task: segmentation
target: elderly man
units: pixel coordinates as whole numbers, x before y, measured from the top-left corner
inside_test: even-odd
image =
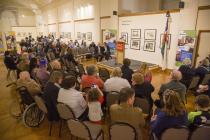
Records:
[[[94,65],[89,65],[91,66],[87,66],[86,71],[87,69],[87,75],[83,75],[81,80],[81,84],[83,89],[86,88],[88,88],[95,84],[96,85],[101,89],[103,89],[104,83],[101,78],[97,75],[97,71],[98,71],[96,66]]]
[[[170,89],[175,91],[178,92],[179,95],[181,100],[184,102],[185,100],[186,89],[185,85],[180,82],[181,78],[182,80],[182,75],[180,71],[176,70],[174,70],[171,72],[170,79],[171,79],[168,83],[164,84],[161,85],[159,92],[160,97],[161,97],[163,93],[166,89]]]
[[[37,81],[34,81],[34,80],[30,78],[30,76],[29,72],[25,71],[21,72],[20,71],[19,77],[20,77],[17,81],[17,87],[22,87],[22,86],[26,87],[31,96],[34,96],[41,93],[41,89],[40,85],[35,82]]]

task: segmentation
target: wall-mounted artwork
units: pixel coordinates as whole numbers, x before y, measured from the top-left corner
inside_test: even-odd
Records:
[[[77,32],[77,39],[80,40],[81,40],[81,33],[79,32]]]
[[[141,29],[131,29],[131,38],[134,39],[140,39],[141,37]]]
[[[16,37],[21,37],[21,33],[19,32],[18,31]]]
[[[156,40],[156,29],[145,29],[144,32],[144,39],[147,40]]]
[[[86,33],[82,33],[82,40],[86,40]]]
[[[128,33],[126,32],[121,32],[121,39],[126,43],[124,44],[128,44]]]
[[[43,32],[39,32],[39,36],[43,36]]]
[[[131,39],[131,43],[130,47],[131,49],[140,50],[140,40],[138,39]]]
[[[67,32],[67,38],[71,39],[71,32]]]
[[[22,36],[25,37],[26,37],[26,32],[22,32]]]
[[[87,38],[87,41],[92,41],[92,33],[91,32],[87,32],[86,34]]]
[[[171,34],[168,34],[165,39],[168,40],[168,44],[167,49],[170,49],[171,39]],[[164,42],[163,41],[164,37],[163,39],[164,35],[165,34],[160,34],[160,46],[159,46],[161,49],[164,44],[163,45]]]
[[[146,41],[145,40],[143,49],[144,51],[155,52],[155,41]]]
[[[32,36],[32,33],[30,32],[29,31],[28,36]]]

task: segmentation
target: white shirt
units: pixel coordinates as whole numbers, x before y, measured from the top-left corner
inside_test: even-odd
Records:
[[[78,91],[72,88],[67,90],[62,88],[59,91],[59,92],[58,96],[57,101],[63,103],[67,105],[71,108],[74,113],[76,118],[80,117],[85,110],[87,106],[87,104],[81,93],[81,92]]]
[[[104,88],[106,92],[116,91],[120,92],[121,89],[127,87],[131,87],[128,81],[127,80],[120,77],[113,77],[111,78],[106,80],[106,82],[104,84]]]
[[[103,116],[103,112],[102,111],[100,102],[96,101],[97,102],[90,102],[88,103],[89,111],[88,116],[90,121],[100,121],[102,116]]]

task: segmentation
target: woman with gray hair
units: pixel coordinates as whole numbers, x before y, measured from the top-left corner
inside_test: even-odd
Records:
[[[106,82],[104,84],[104,90],[107,92],[115,91],[120,92],[121,89],[127,87],[131,88],[129,87],[131,87],[129,83],[126,79],[121,78],[122,74],[121,68],[119,67],[115,67],[117,68],[114,68],[113,72],[112,70],[111,78],[106,80]]]
[[[185,65],[181,65],[179,68],[179,72],[180,71],[182,75],[182,79],[179,81],[182,83],[187,87],[185,88],[188,88],[191,82],[194,75],[195,75],[195,71],[191,66],[191,62],[190,58],[186,58],[183,60],[183,64]]]
[[[206,57],[202,62],[201,60],[201,65],[197,67],[195,71],[196,75],[200,77],[199,83],[197,84],[201,84],[201,83],[203,80],[206,74],[210,73],[209,66],[209,61]]]

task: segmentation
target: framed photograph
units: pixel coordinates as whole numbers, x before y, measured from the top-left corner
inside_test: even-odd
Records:
[[[121,32],[121,37],[123,41],[124,39],[125,44],[128,44],[128,33],[126,32]]]
[[[131,39],[131,43],[130,47],[131,49],[140,50],[140,39]]]
[[[19,32],[18,31],[16,36],[18,37],[21,37],[21,33]]]
[[[82,33],[82,40],[86,40],[86,33]]]
[[[140,39],[141,37],[141,29],[131,29],[131,38],[134,39]]]
[[[67,32],[67,38],[71,39],[71,32]]]
[[[144,51],[155,52],[155,41],[146,41],[145,40],[143,49]]]
[[[87,39],[87,41],[92,41],[92,32],[88,32],[86,33]]]
[[[156,40],[156,29],[145,29],[144,32],[144,39],[147,40]]]
[[[170,49],[171,39],[171,34],[168,34],[167,38],[168,40],[168,45],[167,49]],[[164,34],[160,34],[160,44],[159,48],[162,48],[163,42],[163,40]]]
[[[81,40],[81,33],[79,32],[77,32],[77,39],[80,40]]]

